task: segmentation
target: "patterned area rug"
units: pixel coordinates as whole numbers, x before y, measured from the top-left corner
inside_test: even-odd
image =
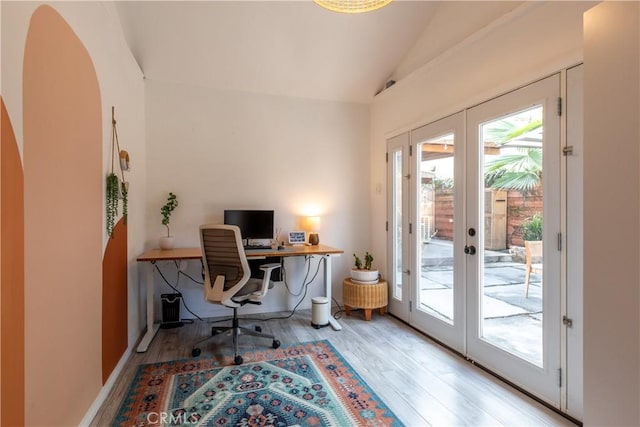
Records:
[[[285,346],[278,349],[243,353],[244,362],[241,366],[232,365],[232,356],[221,360],[202,358],[187,359],[140,366],[113,424],[120,426],[176,425],[229,426],[399,426],[403,425],[327,340]]]

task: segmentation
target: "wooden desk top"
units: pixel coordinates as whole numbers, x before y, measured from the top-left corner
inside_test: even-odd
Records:
[[[196,259],[201,259],[202,255],[201,248],[197,247],[198,248],[176,248],[168,250],[164,250],[156,248],[145,252],[137,257],[137,262],[152,261],[177,260]]]
[[[277,248],[265,249],[250,249],[245,251],[247,258],[278,257],[313,255],[339,255],[345,251],[324,245],[314,245],[310,246],[304,245],[299,246],[285,246],[283,250],[278,250]],[[137,262],[197,259],[201,259],[202,255],[201,247],[195,248],[176,248],[168,250],[154,249],[148,251],[142,254],[137,257]]]

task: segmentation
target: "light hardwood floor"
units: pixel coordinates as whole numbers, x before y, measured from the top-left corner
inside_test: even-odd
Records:
[[[575,426],[571,422],[429,339],[391,316],[374,313],[371,321],[364,321],[364,311],[352,311],[351,316],[340,318],[343,331],[335,331],[330,328],[315,329],[310,326],[310,310],[301,310],[289,319],[242,323],[260,324],[265,332],[273,333],[284,344],[324,339],[329,340],[402,422],[409,426],[473,426],[488,425],[495,426],[532,425]],[[191,357],[192,344],[208,334],[211,324],[196,321],[196,323],[169,330],[160,330],[146,353],[133,353],[103,405],[92,422],[91,426],[103,426],[111,424],[139,364],[150,363]],[[220,354],[221,349],[231,350],[230,338],[221,335],[203,345],[203,356]],[[254,346],[270,347],[270,340],[242,336],[240,345],[248,349]],[[255,317],[272,317],[280,314],[270,314]]]

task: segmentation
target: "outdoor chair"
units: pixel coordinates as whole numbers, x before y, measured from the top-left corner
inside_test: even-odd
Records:
[[[526,270],[525,273],[525,297],[528,297],[530,278],[530,274],[543,274],[543,268],[542,260],[543,250],[543,241],[525,241]]]

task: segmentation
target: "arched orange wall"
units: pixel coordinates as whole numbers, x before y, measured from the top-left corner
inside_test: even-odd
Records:
[[[102,380],[104,384],[126,350],[128,342],[127,325],[127,311],[128,307],[127,288],[127,229],[123,218],[114,227],[112,235],[107,244],[102,265],[103,290],[102,295]]]
[[[101,344],[103,203],[101,96],[95,69],[87,50],[71,28],[51,6],[40,6],[32,15],[26,39],[23,68],[23,141],[25,200],[25,297],[26,316],[25,351],[26,425],[78,425],[102,388]]]
[[[1,109],[0,131],[1,129],[0,166],[0,234],[1,238],[0,257],[0,377],[0,426],[15,426],[24,425],[25,391],[25,371],[24,360],[25,352],[24,319],[25,313],[24,290],[24,214],[23,172],[21,160],[12,126],[3,100],[0,97]]]

